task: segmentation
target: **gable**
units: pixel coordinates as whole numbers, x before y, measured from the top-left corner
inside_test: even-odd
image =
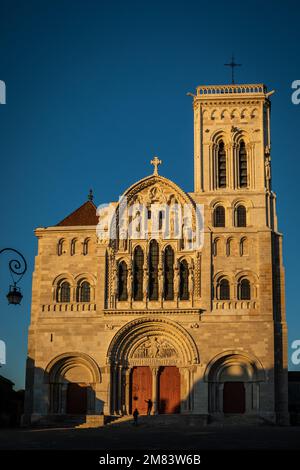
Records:
[[[57,224],[57,226],[83,226],[98,225],[98,218],[96,214],[96,208],[95,204],[91,201],[87,201],[73,212]]]

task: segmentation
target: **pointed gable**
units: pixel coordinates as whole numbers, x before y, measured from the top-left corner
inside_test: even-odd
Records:
[[[57,226],[82,226],[97,225],[99,220],[96,214],[96,209],[97,209],[95,205],[92,201],[88,200],[77,209],[57,224]]]

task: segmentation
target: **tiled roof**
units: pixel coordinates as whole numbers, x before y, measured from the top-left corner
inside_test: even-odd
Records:
[[[77,209],[57,224],[57,226],[77,226],[98,225],[98,218],[96,214],[96,206],[92,201],[88,200]]]

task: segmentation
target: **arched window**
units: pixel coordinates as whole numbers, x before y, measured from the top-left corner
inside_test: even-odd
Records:
[[[65,253],[65,241],[64,239],[60,239],[57,246],[57,252],[58,256],[60,256]]]
[[[213,242],[213,256],[217,256],[219,254],[219,250],[220,242],[218,238],[216,238]]]
[[[76,247],[77,241],[76,239],[72,239],[71,244],[71,248],[70,252],[71,256],[75,255],[76,251]]]
[[[219,293],[218,298],[221,300],[229,300],[230,298],[230,288],[229,281],[226,279],[224,278],[220,280],[219,285]]]
[[[239,151],[239,187],[244,188],[242,187],[247,187],[248,183],[247,174],[247,153],[245,144],[244,140],[240,142]]]
[[[89,251],[90,239],[88,238],[84,240],[83,245],[83,255],[87,255]]]
[[[226,186],[226,155],[225,146],[223,141],[220,141],[218,148],[218,187],[221,188],[225,188]]]
[[[167,300],[173,300],[174,298],[174,253],[173,249],[169,246],[167,246],[164,253],[164,299]]]
[[[57,302],[70,302],[71,291],[69,282],[65,281],[60,281],[62,282],[58,285],[57,292]]]
[[[159,255],[159,251],[158,244],[156,240],[151,240],[150,244],[149,257],[149,300],[158,300],[158,271]]]
[[[180,262],[180,287],[179,292],[180,300],[188,300],[189,298],[189,285],[188,287],[189,277],[188,264],[186,260],[184,260]]]
[[[133,276],[133,296],[134,300],[143,300],[143,274],[144,256],[142,248],[139,246],[135,248],[134,254],[133,271],[134,271]]]
[[[88,281],[84,280],[82,281],[80,281],[77,286],[76,297],[76,301],[79,302],[90,302],[90,290],[91,292],[90,284]]]
[[[245,206],[241,205],[239,205],[236,209],[236,227],[246,227],[246,210]]]
[[[249,253],[249,243],[247,238],[242,238],[240,242],[240,256],[247,256]]]
[[[123,301],[127,300],[128,296],[127,285],[127,266],[124,260],[119,263],[118,270],[118,297],[119,301]]]
[[[214,210],[214,226],[217,227],[225,227],[225,209],[224,207],[219,205]]]
[[[238,286],[238,299],[241,300],[250,300],[251,298],[251,291],[250,282],[249,280],[244,278],[245,279],[241,279]]]
[[[230,256],[232,253],[231,254],[232,250],[232,243],[233,245],[232,239],[227,239],[226,244],[226,256]]]
[[[159,211],[159,230],[162,230],[163,226],[164,213],[163,211]]]

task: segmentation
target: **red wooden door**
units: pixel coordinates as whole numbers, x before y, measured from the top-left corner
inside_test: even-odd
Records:
[[[80,383],[69,383],[67,390],[67,405],[66,410],[68,414],[86,414],[87,410],[87,385]]]
[[[223,397],[223,409],[224,413],[245,413],[245,388],[243,382],[224,382]]]
[[[180,413],[180,374],[178,368],[171,366],[162,367],[159,374],[159,413],[163,414],[167,414]]]
[[[131,379],[131,414],[137,408],[140,415],[147,415],[147,405],[146,401],[152,398],[152,376],[150,368],[146,366],[141,366],[139,367],[134,367],[132,372]]]

